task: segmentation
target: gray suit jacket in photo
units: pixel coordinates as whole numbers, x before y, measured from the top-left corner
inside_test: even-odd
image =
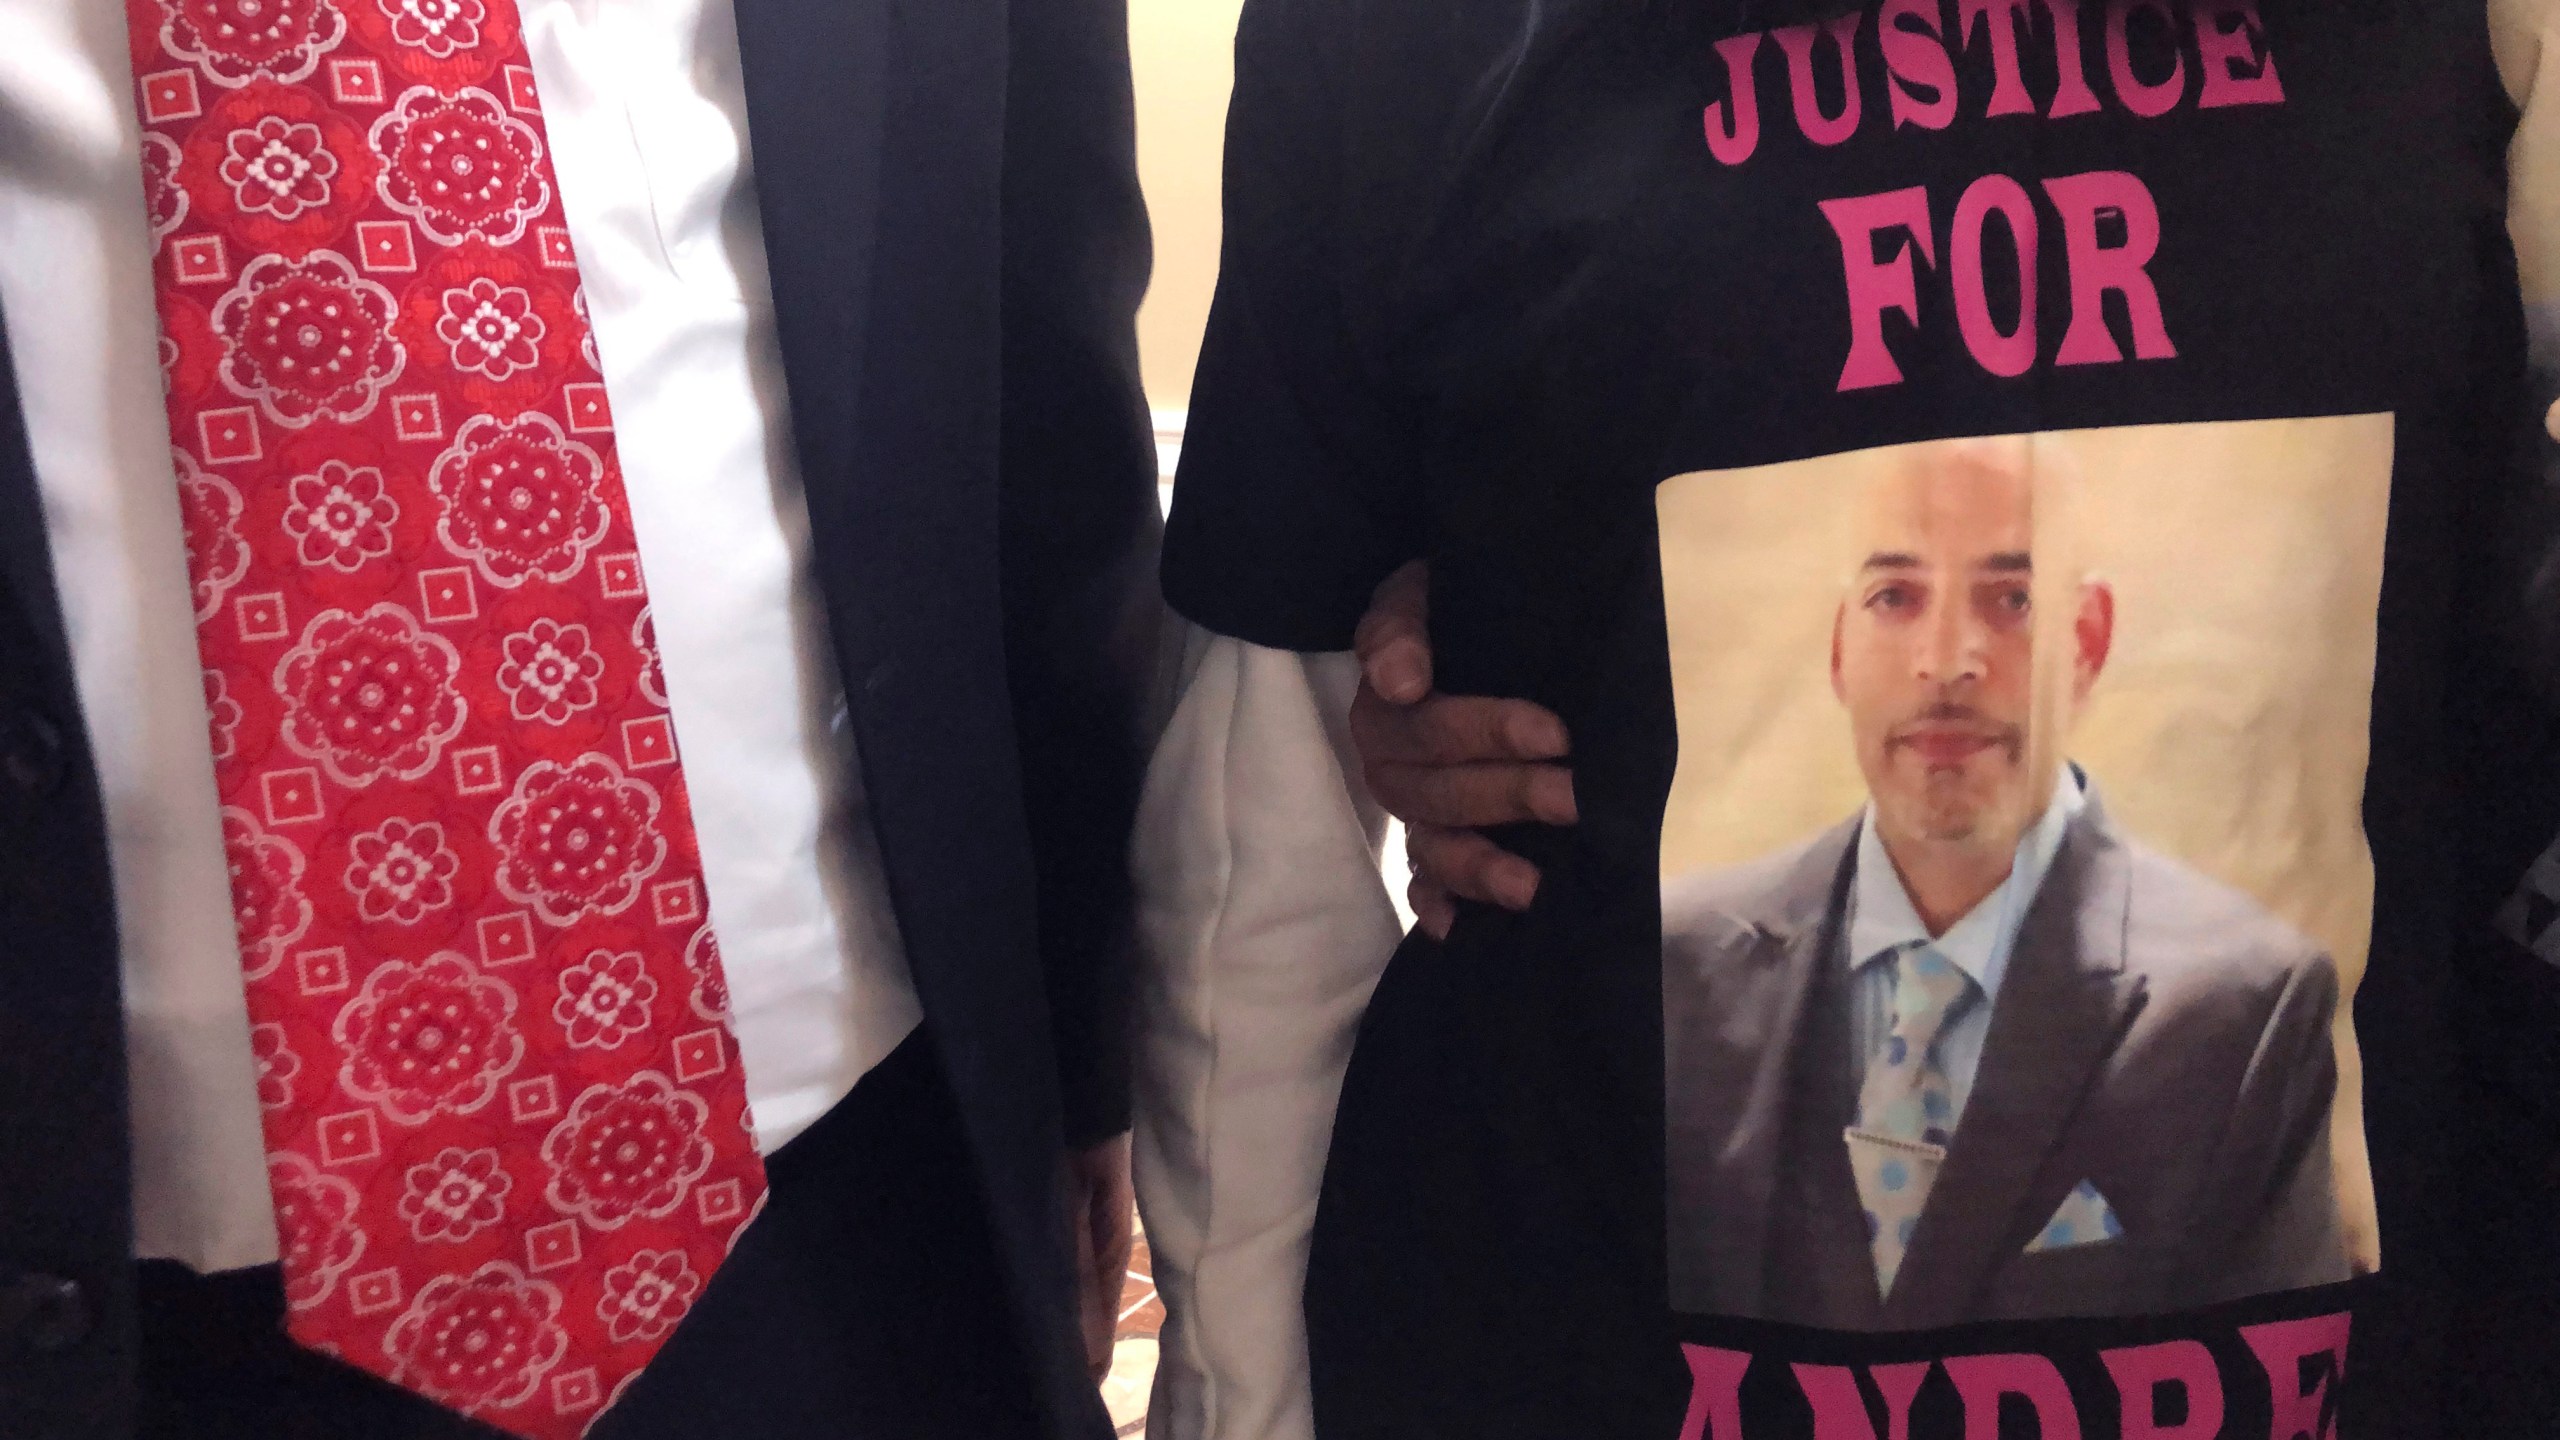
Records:
[[[1671,882],[1664,897],[1670,1287],[1674,1309],[1851,1330],[1914,1329],[1974,1321],[2156,1313],[2349,1278],[2327,1133],[2337,1077],[2330,1033],[2339,991],[2334,965],[2316,945],[2248,898],[2118,834],[2093,790],[2029,908],[1991,1021],[1976,1083],[1891,1295],[1881,1299],[1842,1133],[1856,1111],[1843,932],[1861,822],[1854,819],[1791,853]],[[2124,1231],[2115,1239],[2032,1253],[2028,1248],[2069,1194],[2085,1180],[2112,1203]]]

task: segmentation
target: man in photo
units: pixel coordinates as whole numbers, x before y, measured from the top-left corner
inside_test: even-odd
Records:
[[[2023,439],[1914,447],[1865,495],[1828,661],[1871,799],[1862,811],[1800,849],[1670,882],[1664,900],[1670,1271],[1674,1308],[1847,1329],[1921,1328],[1969,1321],[2160,1311],[2340,1280],[2350,1273],[2329,1159],[2338,976],[2321,948],[2249,898],[2121,834],[2089,777],[2059,751],[2107,665],[2116,616],[2113,589],[2087,573],[2037,579],[2033,474],[2058,462]],[[2070,669],[2036,682],[2038,636]],[[2040,625],[2038,601],[2073,609]]]

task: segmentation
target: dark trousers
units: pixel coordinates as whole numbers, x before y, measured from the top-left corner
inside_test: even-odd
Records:
[[[1004,1440],[1040,1432],[978,1180],[961,1141],[959,1120],[927,1037],[920,1031],[868,1075],[834,1110],[768,1160],[771,1199],[650,1368],[590,1434],[606,1440]],[[207,1277],[157,1262],[143,1266],[143,1436],[163,1440],[488,1440],[498,1434],[285,1340],[280,1280],[274,1267]]]

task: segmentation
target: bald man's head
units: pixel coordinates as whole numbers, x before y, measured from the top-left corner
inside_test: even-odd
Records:
[[[1834,628],[1833,685],[1849,714],[1858,755],[1886,842],[1966,845],[2006,853],[2043,808],[2051,773],[2031,774],[2028,733],[2033,708],[2035,451],[2025,439],[1956,442],[1913,448],[1861,498],[1853,579]],[[2092,581],[2078,586],[2074,705],[2103,665],[2112,629],[2112,594]]]

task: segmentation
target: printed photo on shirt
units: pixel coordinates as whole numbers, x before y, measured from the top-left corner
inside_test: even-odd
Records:
[[[1670,1298],[1676,1310],[1848,1329],[2162,1312],[2340,1281],[2380,1263],[2348,1005],[2368,948],[2374,882],[2361,820],[2394,421],[2379,415],[2114,429],[1923,443],[1673,479],[1659,488],[1658,515],[1680,749],[1662,840]]]

